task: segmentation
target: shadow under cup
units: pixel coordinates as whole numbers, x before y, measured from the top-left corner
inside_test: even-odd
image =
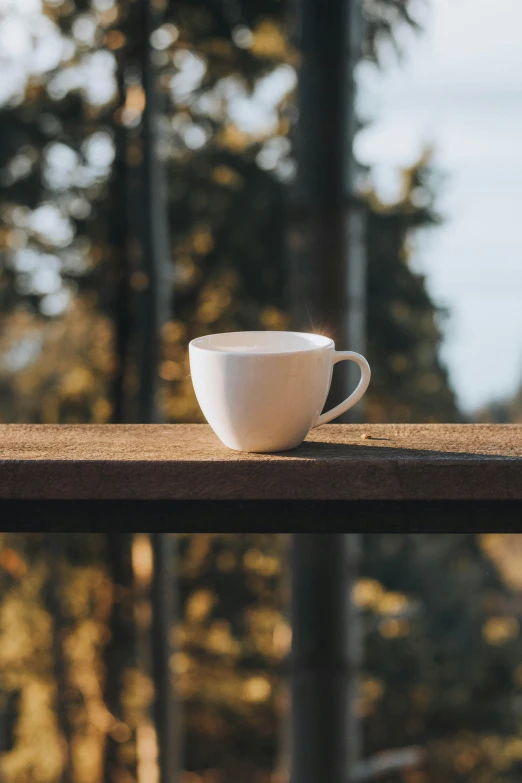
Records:
[[[222,442],[231,449],[251,452],[267,452],[288,450],[299,445],[317,421],[326,400],[331,381],[334,355],[334,342],[329,338],[310,333],[275,332],[238,332],[205,336],[192,341],[189,347],[191,375],[197,399],[208,422]]]

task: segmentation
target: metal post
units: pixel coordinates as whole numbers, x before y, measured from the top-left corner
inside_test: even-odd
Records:
[[[358,752],[358,738],[353,706],[359,639],[351,601],[351,590],[356,574],[358,555],[358,536],[344,534],[296,534],[293,538],[292,612],[293,634],[291,665],[292,719],[291,754],[291,783],[348,783]]]

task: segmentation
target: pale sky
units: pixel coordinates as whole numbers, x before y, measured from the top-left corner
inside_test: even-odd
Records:
[[[435,145],[435,165],[445,176],[438,203],[446,222],[422,239],[414,265],[427,274],[429,290],[437,302],[450,308],[451,317],[445,328],[444,356],[460,403],[467,412],[486,402],[513,393],[522,378],[522,0],[431,0],[429,13],[424,14],[426,29],[422,36],[408,39],[404,63],[388,66],[381,77],[363,70],[360,77],[361,104],[376,120],[356,138],[356,154],[362,162],[374,164],[383,195],[393,196],[396,167],[414,162],[426,142]]]

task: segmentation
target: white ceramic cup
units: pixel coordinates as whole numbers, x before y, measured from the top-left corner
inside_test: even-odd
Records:
[[[365,358],[354,352],[336,352],[332,339],[319,335],[294,332],[270,331],[253,331],[209,335],[193,340],[189,345],[191,377],[199,404],[208,422],[221,441],[231,449],[249,452],[271,452],[288,450],[297,447],[313,427],[326,423],[345,412],[362,398],[370,382],[370,368]],[[334,365],[341,360],[351,360],[360,366],[361,378],[356,389],[348,398],[328,412],[321,414],[330,387]]]

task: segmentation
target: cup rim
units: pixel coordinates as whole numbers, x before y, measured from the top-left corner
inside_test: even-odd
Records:
[[[201,336],[190,341],[189,348],[210,353],[220,353],[224,355],[248,357],[255,356],[274,356],[306,353],[325,349],[330,347],[334,349],[334,341],[329,337],[317,334],[286,330],[244,330],[238,331],[210,334]],[[249,353],[248,350],[237,351],[231,350],[219,351],[210,345],[198,344],[210,338],[231,337],[235,335],[265,335],[267,334],[292,335],[305,338],[310,341],[318,341],[317,344],[289,350],[273,351],[268,349],[265,351],[259,350],[254,353]]]

